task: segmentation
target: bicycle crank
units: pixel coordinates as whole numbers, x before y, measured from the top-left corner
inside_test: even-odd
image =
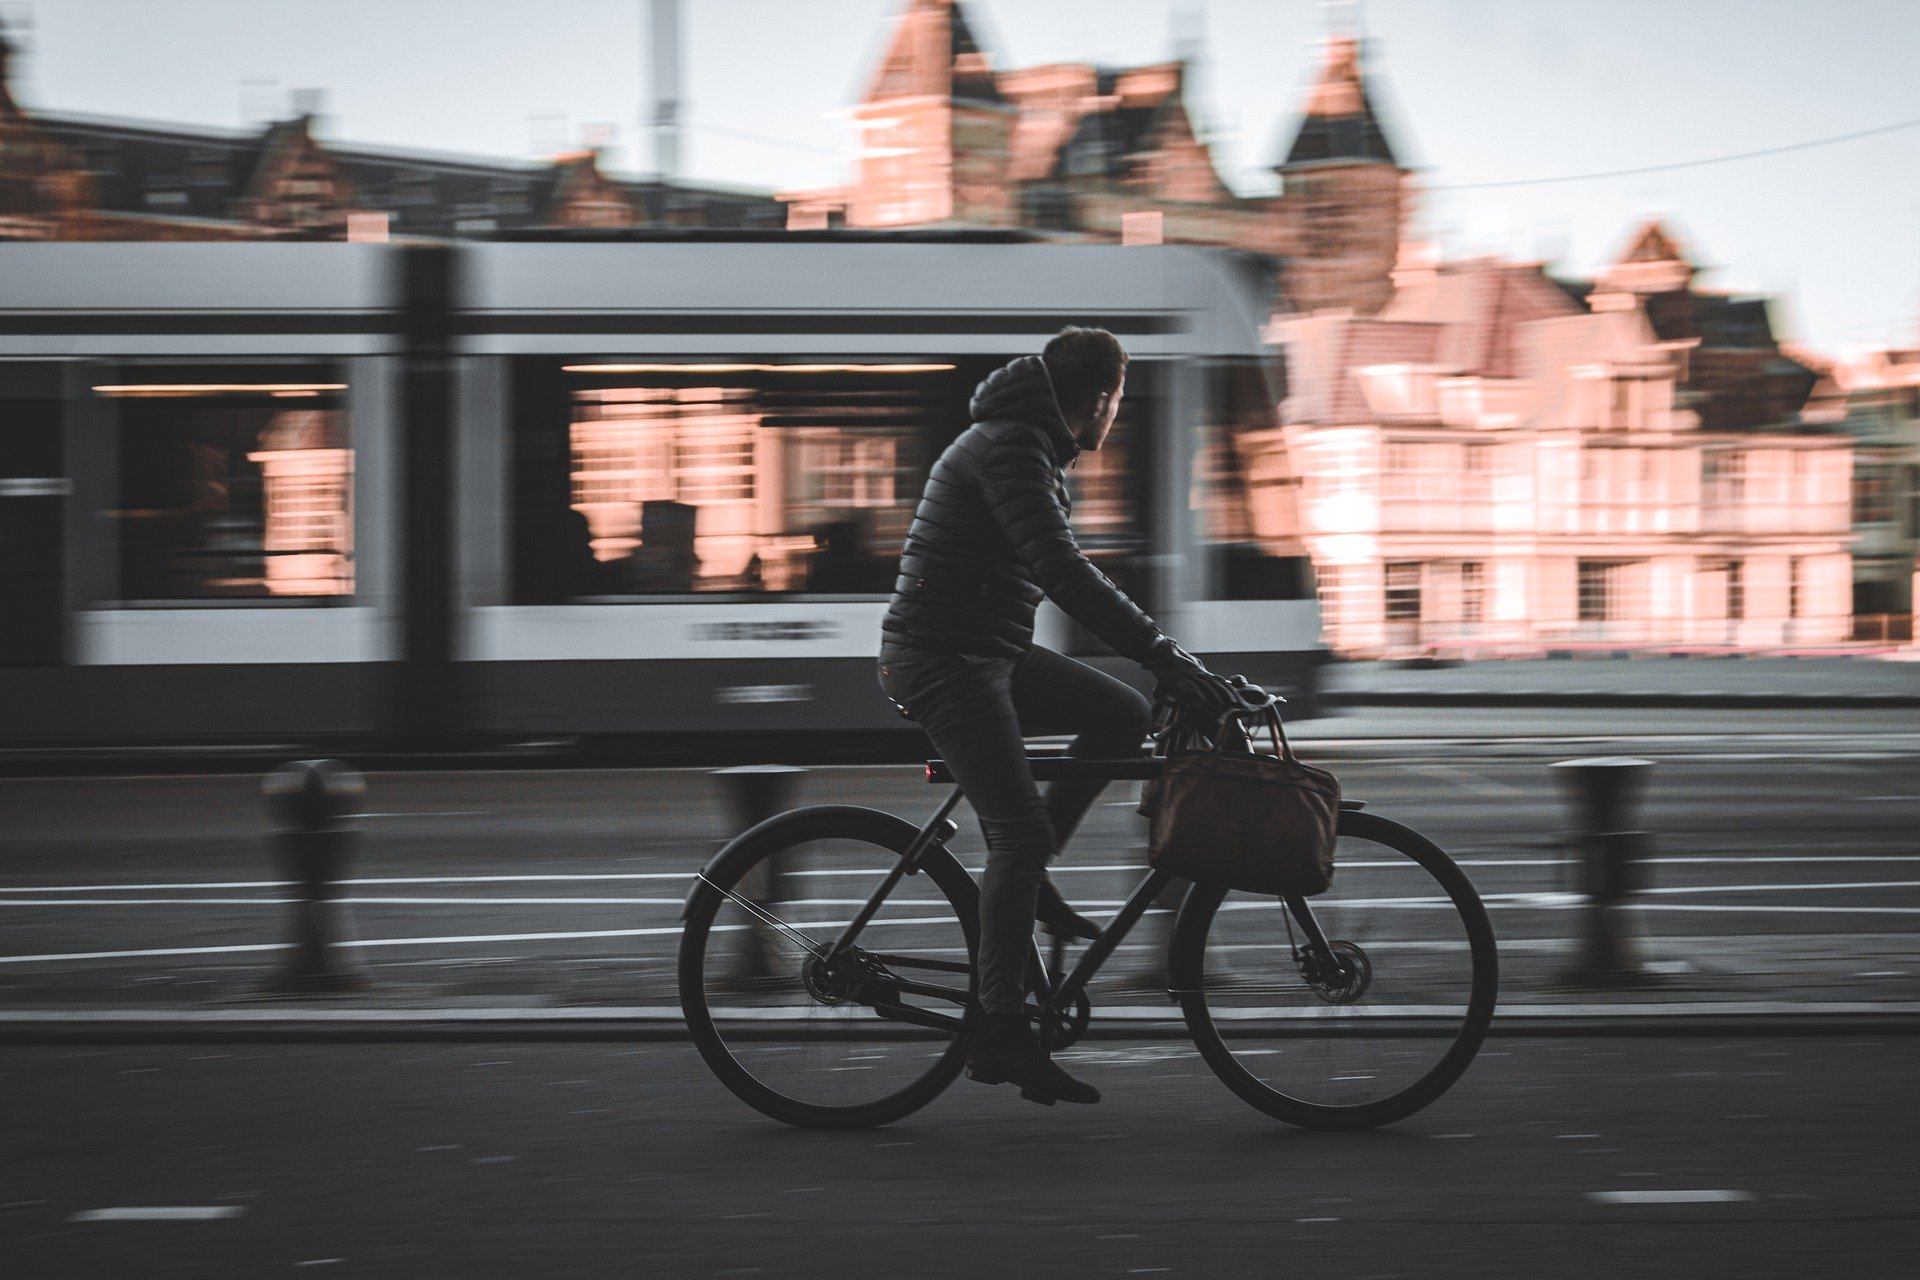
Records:
[[[1043,1040],[1050,1052],[1070,1047],[1084,1035],[1091,1021],[1091,1002],[1085,990],[1076,991],[1072,1006],[1065,1008],[1050,1005],[1041,1014],[1042,1024],[1041,1031]]]

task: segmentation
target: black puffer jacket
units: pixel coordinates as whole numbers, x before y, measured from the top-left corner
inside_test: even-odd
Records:
[[[1044,595],[1120,654],[1141,661],[1162,637],[1155,623],[1085,557],[1071,532],[1063,466],[1080,452],[1059,409],[1039,356],[1024,356],[993,372],[977,387],[969,408],[975,423],[936,460],[905,543],[899,579],[883,627],[886,640],[916,648],[988,656],[1016,656],[1032,646],[1035,609]]]

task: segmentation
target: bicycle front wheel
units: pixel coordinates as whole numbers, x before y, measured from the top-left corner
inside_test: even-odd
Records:
[[[1171,946],[1170,973],[1191,1034],[1211,1068],[1241,1098],[1271,1116],[1305,1128],[1367,1129],[1402,1119],[1437,1099],[1460,1077],[1477,1053],[1493,1016],[1498,982],[1496,947],[1489,916],[1467,877],[1436,845],[1402,825],[1359,811],[1340,812],[1334,886],[1311,899],[1279,899],[1196,884],[1183,905]]]
[[[720,1080],[742,1100],[775,1119],[801,1127],[856,1128],[888,1124],[924,1106],[952,1082],[965,1062],[962,1021],[971,992],[977,901],[972,879],[944,849],[930,850],[918,875],[901,879],[847,951],[833,956],[830,948],[907,850],[917,828],[887,813],[845,806],[825,806],[782,814],[743,835],[710,864],[689,900],[678,963],[682,1009],[696,1047]]]

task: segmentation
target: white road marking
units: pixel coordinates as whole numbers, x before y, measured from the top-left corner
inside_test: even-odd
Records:
[[[225,1205],[221,1206],[174,1206],[118,1207],[80,1211],[70,1216],[67,1220],[75,1223],[90,1222],[200,1222],[235,1219],[245,1214],[244,1206]]]
[[[1753,1199],[1752,1193],[1740,1190],[1716,1189],[1687,1190],[1675,1189],[1671,1190],[1621,1190],[1588,1192],[1587,1198],[1601,1203],[1616,1204],[1687,1204],[1743,1202]]]
[[[367,812],[349,815],[348,818],[392,818],[466,816],[487,816],[493,811],[470,811],[449,810],[445,811],[397,811]]]
[[[1415,767],[1412,771],[1446,783],[1449,787],[1464,788],[1480,796],[1488,798],[1504,798],[1527,795],[1524,789],[1483,777],[1461,766],[1424,765]]]
[[[369,939],[353,940],[338,944],[346,947],[371,948],[533,941],[559,941],[598,938],[677,936],[684,930],[677,925],[635,929],[533,932],[529,933]],[[162,948],[12,956],[0,956],[0,964],[48,963],[81,960],[266,952],[290,949],[291,943],[264,943],[256,944],[234,944],[204,947]],[[955,916],[874,919],[868,927],[955,924]],[[829,929],[844,927],[849,921],[787,922],[796,928]],[[714,932],[745,930],[749,925],[714,925]]]
[[[697,872],[691,871],[632,873],[550,873],[532,874],[348,878],[337,883],[346,887],[371,886],[638,881],[676,881],[689,885]],[[0,895],[28,894],[201,891],[290,888],[295,883],[284,879],[204,882],[159,882],[0,886]],[[1748,855],[1734,854],[1658,856],[1644,860],[1648,865],[1789,864],[1803,866],[1866,862],[1920,862],[1920,853],[1893,854],[1787,855]],[[1457,858],[1456,864],[1468,868],[1515,868],[1564,866],[1570,858]],[[1057,864],[1050,868],[1051,875],[1101,873],[1144,873],[1144,861],[1115,864]],[[1405,859],[1386,860],[1340,860],[1341,870],[1402,868],[1413,869]],[[787,873],[799,877],[877,876],[874,869],[813,869]],[[969,874],[980,875],[981,867],[968,867]]]
[[[349,897],[334,900],[346,905],[441,906],[682,906],[682,897],[613,897],[593,896],[513,897],[474,896],[436,897],[419,896]],[[1697,886],[1662,886],[1639,890],[1639,897],[1656,897],[1759,892],[1795,893],[1920,888],[1920,880],[1789,883],[1731,883]],[[285,906],[299,900],[288,898],[162,898],[10,899],[0,895],[0,908],[47,907],[215,905]],[[1576,893],[1527,891],[1483,894],[1486,905],[1520,905],[1543,908],[1583,906],[1585,897]],[[1413,904],[1440,905],[1447,900],[1437,895],[1414,898],[1388,899],[1328,899],[1331,904],[1346,907]],[[865,903],[865,897],[786,899],[787,906],[855,906]],[[1082,899],[1077,905],[1087,909],[1119,909],[1124,899]],[[1402,866],[1412,870],[1408,864],[1362,864],[1340,864],[1342,871],[1359,866]],[[1265,907],[1266,903],[1229,903],[1226,909]],[[1871,908],[1875,910],[1903,910],[1898,908]]]

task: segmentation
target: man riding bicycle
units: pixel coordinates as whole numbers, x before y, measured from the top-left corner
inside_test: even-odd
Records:
[[[1027,762],[1022,729],[1075,731],[1069,755],[1104,758],[1138,755],[1150,724],[1151,704],[1133,688],[1085,664],[1033,643],[1035,608],[1047,596],[1096,637],[1156,676],[1156,700],[1213,713],[1240,704],[1235,689],[1179,647],[1080,551],[1070,527],[1065,471],[1082,451],[1098,450],[1111,430],[1123,398],[1128,355],[1112,333],[1070,326],[1049,341],[1040,356],[1020,356],[981,381],[969,404],[973,424],[936,460],[906,539],[896,588],[883,624],[879,680],[891,701],[924,729],[977,813],[989,853],[981,887],[977,993],[980,1019],[967,1064],[969,1078],[988,1083],[1015,1083],[1038,1101],[1098,1102],[1099,1092],[1052,1063],[1027,1020],[1025,975],[1035,917],[1055,935],[1092,938],[1099,930],[1064,901],[1045,870],[1105,784],[1099,780],[1053,782],[1043,800]]]

